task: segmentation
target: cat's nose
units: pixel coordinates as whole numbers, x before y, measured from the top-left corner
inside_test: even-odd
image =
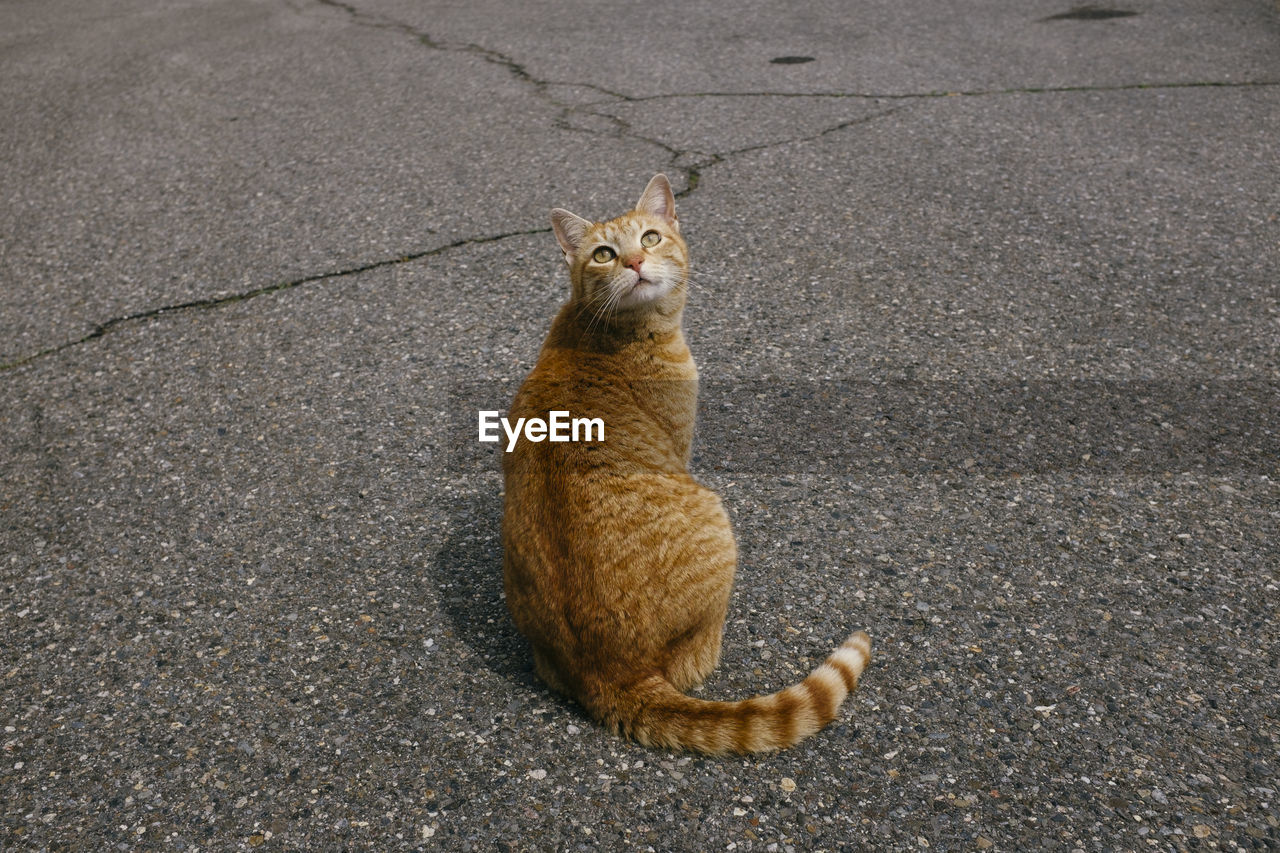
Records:
[[[623,265],[639,273],[644,258],[640,255],[635,255],[623,259]]]

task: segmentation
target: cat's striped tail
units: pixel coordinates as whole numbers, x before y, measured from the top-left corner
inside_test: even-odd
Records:
[[[867,633],[856,631],[803,681],[772,694],[739,701],[708,701],[681,694],[661,675],[647,677],[635,685],[617,716],[616,725],[623,733],[648,746],[690,750],[709,754],[762,752],[787,748],[831,723],[844,699],[852,692],[870,658],[871,644]]]

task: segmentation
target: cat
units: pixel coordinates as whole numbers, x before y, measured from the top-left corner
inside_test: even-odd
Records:
[[[503,458],[505,492],[502,530],[506,600],[514,622],[530,643],[536,673],[549,687],[572,698],[602,724],[647,746],[710,753],[771,751],[789,746],[830,723],[870,659],[870,639],[857,631],[803,681],[771,695],[731,702],[709,701],[684,695],[703,681],[719,661],[723,627],[735,571],[736,547],[730,522],[718,496],[688,474],[697,398],[697,372],[681,328],[690,269],[669,180],[659,173],[650,181],[632,212],[595,224],[557,207],[550,218],[570,273],[571,295],[555,317],[534,368],[514,397],[509,417],[545,417],[553,409],[604,419],[605,441],[594,443],[519,442]]]

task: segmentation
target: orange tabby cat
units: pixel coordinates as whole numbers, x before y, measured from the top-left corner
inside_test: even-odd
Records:
[[[684,695],[717,665],[737,550],[729,521],[718,497],[693,479],[687,471],[696,408],[697,372],[680,328],[688,275],[687,247],[680,233],[667,177],[658,174],[649,183],[634,210],[609,222],[593,223],[560,209],[552,211],[553,228],[570,269],[572,296],[556,315],[535,367],[514,398],[508,418],[545,418],[555,409],[605,421],[604,441],[571,443],[521,440],[505,455],[504,586],[514,622],[531,643],[536,672],[550,687],[576,699],[593,717],[647,745],[714,753],[766,751],[790,746],[830,722],[870,658],[870,638],[857,631],[802,682],[773,694],[734,702],[708,701]]]

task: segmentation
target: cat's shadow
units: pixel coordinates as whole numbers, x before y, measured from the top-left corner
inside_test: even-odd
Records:
[[[451,534],[437,554],[433,573],[441,609],[451,624],[453,636],[481,658],[485,667],[511,681],[532,686],[539,684],[531,666],[527,643],[512,624],[503,596],[501,535],[502,503],[498,494],[482,493],[466,497],[453,508]]]

